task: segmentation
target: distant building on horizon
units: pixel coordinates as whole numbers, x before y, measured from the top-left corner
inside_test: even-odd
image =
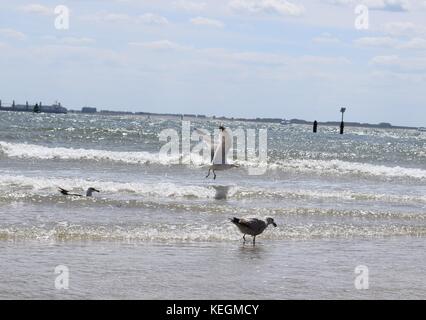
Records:
[[[81,113],[95,113],[97,112],[97,108],[93,107],[84,107],[81,109]]]
[[[38,112],[49,113],[65,114],[69,111],[59,103],[57,102],[51,105],[44,105],[40,102],[39,102],[35,104],[29,104],[28,101],[24,104],[16,104],[14,100],[10,106],[3,106],[1,99],[0,102],[0,110],[2,111],[25,112],[34,112],[34,109],[37,104],[37,108]]]

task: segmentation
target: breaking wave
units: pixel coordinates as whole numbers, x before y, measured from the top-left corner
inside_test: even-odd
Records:
[[[57,187],[63,187],[72,191],[81,193],[89,186],[93,186],[101,190],[101,199],[106,200],[112,196],[115,201],[119,197],[130,200],[136,197],[163,198],[178,199],[214,199],[225,198],[237,200],[290,200],[313,201],[318,200],[331,202],[336,201],[378,201],[393,204],[409,204],[426,205],[426,195],[422,194],[387,194],[359,192],[344,190],[333,190],[321,191],[309,189],[301,189],[248,187],[235,185],[224,186],[207,184],[203,185],[184,185],[172,182],[120,182],[93,180],[87,180],[76,178],[59,178],[5,174],[0,174],[0,199],[7,200],[16,200],[33,199],[40,197],[39,201],[55,199],[50,197],[59,195]],[[85,197],[77,200],[85,201]]]
[[[190,224],[180,225],[144,225],[136,227],[106,226],[89,226],[71,225],[63,222],[55,226],[44,227],[0,226],[0,240],[73,241],[145,241],[188,242],[203,242],[238,241],[242,238],[235,227],[225,222],[214,226]],[[346,238],[365,237],[370,238],[400,236],[416,236],[421,237],[426,235],[426,226],[411,226],[394,224],[377,226],[339,225],[335,224],[319,225],[305,225],[283,226],[277,228],[265,230],[260,239],[277,240]]]
[[[184,186],[166,182],[154,183],[121,182],[101,181],[96,181],[73,178],[28,177],[21,175],[0,175],[0,186],[5,192],[9,192],[11,196],[15,195],[19,198],[21,194],[32,196],[36,194],[48,195],[53,193],[58,194],[57,188],[60,186],[64,188],[81,192],[90,185],[92,185],[101,190],[102,194],[109,194],[124,193],[137,195],[148,196],[179,198],[191,197],[200,198],[209,198],[214,196],[214,189],[210,189],[205,187],[192,185],[188,186]]]
[[[364,163],[349,162],[338,160],[290,160],[288,161],[280,161],[270,165],[270,169],[277,169],[287,171],[292,171],[302,173],[308,173],[324,175],[332,175],[339,176],[344,175],[365,176],[369,176],[389,178],[410,178],[423,180],[426,179],[426,170],[414,168],[407,168],[398,166],[390,167],[382,165],[376,165]]]
[[[161,160],[157,154],[146,152],[127,152],[111,151],[88,149],[79,149],[58,147],[52,148],[38,145],[0,142],[0,150],[9,157],[16,158],[23,158],[49,160],[79,160],[102,161],[122,162],[124,163],[135,164],[158,163],[162,164]]]
[[[15,143],[0,142],[0,152],[11,158],[51,160],[63,160],[108,162],[112,162],[128,164],[147,164],[170,165],[182,163],[189,163],[194,166],[205,165],[209,163],[199,155],[193,154],[189,157],[160,157],[158,153],[152,153],[144,151],[136,152],[110,151],[106,150],[86,149],[79,149],[58,147],[52,148],[38,145]],[[294,160],[271,160],[270,158],[269,163],[260,164],[255,161],[236,161],[244,168],[258,168],[272,171],[277,170],[285,172],[294,173],[311,174],[329,176],[354,176],[375,177],[388,179],[395,178],[404,178],[420,180],[426,180],[426,170],[415,168],[409,168],[397,166],[374,165],[374,164],[351,162],[339,160],[306,160],[302,159]]]

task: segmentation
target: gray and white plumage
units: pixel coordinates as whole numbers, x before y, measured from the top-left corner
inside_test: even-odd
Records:
[[[60,193],[67,196],[74,196],[83,197],[83,195],[74,193],[70,193],[70,191],[60,187],[58,187]],[[86,197],[92,197],[94,191],[95,192],[100,192],[99,190],[92,187],[91,187],[87,189],[86,193]]]
[[[267,227],[271,224],[275,227],[278,227],[273,218],[269,217],[263,220],[256,218],[237,218],[235,217],[229,220],[236,225],[240,231],[244,235],[243,238],[245,242],[245,236],[246,234],[253,236],[253,244],[255,243],[255,239],[258,235],[262,234]]]

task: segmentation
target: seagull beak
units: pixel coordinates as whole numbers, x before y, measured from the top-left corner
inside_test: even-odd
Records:
[[[100,191],[96,189],[94,189],[94,191],[99,193]]]
[[[277,224],[274,222],[272,223],[274,227],[277,227]]]

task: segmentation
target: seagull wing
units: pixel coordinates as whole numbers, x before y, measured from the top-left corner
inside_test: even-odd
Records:
[[[58,187],[60,193],[64,195],[71,196],[75,196],[82,197],[82,195],[78,194],[70,193],[70,191],[62,188],[60,187]]]
[[[220,133],[218,142],[219,144],[214,153],[214,156],[212,162],[214,164],[228,164],[227,159],[230,148],[231,150],[232,144],[232,137],[228,131],[226,130],[225,130]]]
[[[266,223],[263,221],[259,219],[255,218],[241,218],[237,223],[248,228],[251,230],[258,232],[262,232],[266,227]]]
[[[69,191],[60,187],[58,187],[60,193],[64,195],[69,195]]]

